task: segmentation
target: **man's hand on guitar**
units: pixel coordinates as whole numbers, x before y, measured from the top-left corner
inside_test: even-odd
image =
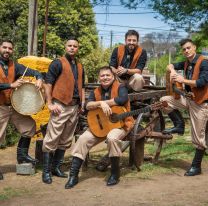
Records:
[[[171,77],[174,83],[175,82],[184,83],[184,77],[183,76],[176,73],[177,74],[172,75]]]
[[[112,114],[112,111],[109,105],[104,101],[100,101],[100,106],[102,109],[105,115],[108,116]]]

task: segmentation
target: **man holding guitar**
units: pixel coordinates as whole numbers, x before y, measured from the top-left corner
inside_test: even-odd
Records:
[[[92,147],[105,140],[106,140],[107,146],[109,152],[109,156],[111,161],[111,174],[107,182],[108,186],[114,185],[118,183],[120,175],[119,162],[120,156],[122,155],[121,146],[121,140],[126,136],[133,126],[135,120],[131,117],[125,118],[121,127],[111,128],[107,135],[102,137],[97,136],[89,129],[82,134],[79,138],[74,147],[72,151],[72,157],[73,155],[72,164],[70,170],[69,179],[65,186],[66,190],[67,189],[71,188],[78,183],[78,178],[79,170],[89,151]],[[126,111],[130,111],[130,103],[128,99],[128,92],[126,87],[118,82],[115,78],[111,68],[106,66],[99,69],[99,79],[101,86],[92,91],[89,97],[88,101],[86,105],[86,109],[90,111],[99,111],[97,115],[97,123],[95,120],[94,124],[97,125],[98,130],[104,130],[106,125],[107,128],[110,123],[110,118],[108,125],[107,122],[103,123],[102,118],[100,115],[100,108],[102,110],[102,114],[108,119],[112,113],[112,107],[117,105],[123,107]],[[89,123],[89,116],[88,121]]]
[[[185,174],[185,176],[192,176],[201,174],[201,164],[204,153],[207,146],[205,136],[206,126],[208,118],[208,61],[203,56],[196,54],[196,47],[191,39],[183,39],[180,43],[182,50],[183,54],[187,60],[183,62],[168,65],[167,69],[170,71],[170,77],[173,82],[183,84],[186,92],[193,92],[193,97],[192,99],[184,97],[182,94],[179,99],[176,99],[172,96],[167,96],[160,98],[164,101],[168,102],[169,107],[165,107],[165,112],[170,113],[177,109],[185,109],[189,111],[190,118],[191,124],[191,130],[192,142],[196,148],[195,155],[190,168]],[[176,70],[184,70],[184,76],[177,74]]]

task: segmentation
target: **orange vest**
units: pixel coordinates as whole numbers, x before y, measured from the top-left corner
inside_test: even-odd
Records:
[[[10,84],[14,82],[15,78],[15,67],[13,61],[9,61],[8,70],[8,74],[7,78],[6,75],[5,75],[2,67],[0,65],[0,83],[6,83]],[[8,89],[0,91],[0,105],[9,104],[11,103],[10,97],[12,89]]]
[[[133,117],[130,116],[130,117],[125,118],[124,121],[124,128],[126,131],[130,131],[133,127],[134,125],[134,121]],[[112,86],[111,91],[111,98],[114,98],[118,96],[118,91],[120,83],[116,80],[115,80]],[[94,93],[96,101],[100,101],[102,100],[101,97],[101,90],[102,90],[101,86],[97,88],[94,91]],[[128,113],[130,110],[130,102],[128,99],[128,101],[124,106],[126,109]]]
[[[135,51],[133,59],[129,68],[131,69],[135,69],[138,61],[140,57],[142,52],[142,48],[141,47],[137,47],[136,49],[136,53]],[[121,63],[123,59],[125,51],[125,45],[120,45],[118,48],[118,57],[117,55],[118,62],[118,66],[121,66]]]
[[[199,88],[195,87],[191,87],[191,91],[193,92],[195,97],[194,100],[197,104],[201,104],[202,103],[206,100],[208,100],[208,86],[207,84],[204,86]],[[192,80],[197,80],[199,77],[200,70],[200,66],[202,62],[205,58],[204,57],[200,55],[198,59],[197,60],[196,65],[195,65],[192,77]],[[185,62],[185,66],[184,68],[185,74],[187,69],[188,63],[189,62]]]
[[[61,57],[60,59],[62,66],[62,71],[56,82],[53,88],[52,94],[52,98],[54,98],[66,105],[69,105],[72,100],[74,91],[74,87],[75,81],[74,76],[72,71],[71,66],[66,57]],[[82,95],[82,79],[83,69],[81,64],[79,63],[77,63],[78,75],[78,90],[80,99],[81,101]]]

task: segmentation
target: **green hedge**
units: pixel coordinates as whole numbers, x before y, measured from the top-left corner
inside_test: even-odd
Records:
[[[6,148],[6,147],[15,145],[18,141],[20,137],[20,134],[16,131],[15,127],[11,124],[8,124],[6,131],[6,137],[4,141],[0,144],[0,149]]]

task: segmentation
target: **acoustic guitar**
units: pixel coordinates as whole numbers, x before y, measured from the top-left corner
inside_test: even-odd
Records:
[[[117,128],[121,128],[125,125],[123,119],[127,118],[126,117],[138,115],[138,114],[158,110],[164,107],[167,107],[168,103],[164,101],[162,102],[157,102],[151,105],[146,106],[146,107],[128,112],[127,112],[125,108],[121,106],[115,106],[111,107],[112,111],[112,113],[110,116],[106,116],[101,108],[98,108],[94,110],[91,110],[88,112],[87,119],[90,130],[96,137],[100,137],[101,138],[108,136],[107,135],[112,129]]]
[[[194,100],[195,97],[193,93],[192,92],[188,92],[184,91],[183,86],[183,84],[181,83],[175,82],[174,84],[170,79],[170,71],[167,71],[166,74],[166,90],[167,94],[172,96],[176,99],[180,99],[180,95],[188,99],[193,100]]]

